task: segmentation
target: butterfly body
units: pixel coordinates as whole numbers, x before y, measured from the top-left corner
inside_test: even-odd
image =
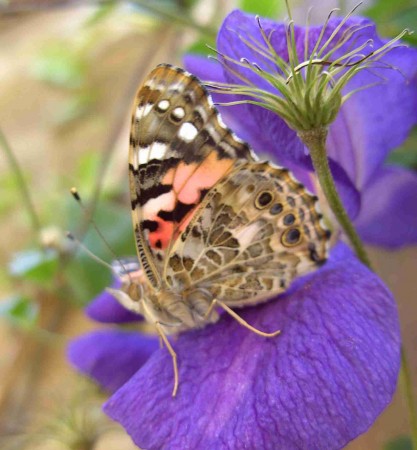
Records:
[[[113,269],[117,275],[122,281],[122,287],[118,289],[109,288],[108,290],[118,299],[120,303],[128,309],[142,315],[150,323],[160,323],[162,328],[166,334],[171,334],[190,329],[203,327],[218,320],[219,314],[214,310],[207,314],[213,299],[209,291],[202,289],[187,290],[179,289],[175,290],[165,285],[158,290],[150,289],[149,285],[143,278],[143,271],[134,270],[135,274],[127,272],[122,266],[118,265]]]
[[[149,322],[159,324],[166,334],[202,327],[219,319],[219,313],[214,307],[216,300],[231,308],[252,305],[265,301],[287,289],[295,277],[318,267],[326,260],[329,234],[322,222],[316,199],[286,169],[259,160],[249,146],[224,125],[206,90],[193,75],[168,65],[161,65],[151,72],[138,91],[133,109],[130,141],[129,168],[132,214],[139,264],[115,270],[123,282],[121,290],[110,290],[124,306],[143,315]]]

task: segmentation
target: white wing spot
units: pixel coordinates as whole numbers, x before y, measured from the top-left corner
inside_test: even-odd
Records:
[[[167,146],[165,143],[158,142],[154,142],[151,146],[151,149],[149,159],[150,160],[154,159],[161,160],[164,158],[166,152]]]
[[[172,114],[176,119],[180,120],[183,119],[185,115],[185,111],[184,108],[180,107],[176,107],[172,112]]]
[[[220,141],[220,137],[219,134],[216,129],[211,123],[207,123],[205,127],[211,137],[216,141]]]
[[[184,85],[182,80],[176,83],[172,82],[168,87],[169,91],[177,91],[182,92],[184,88]]]
[[[158,104],[158,109],[162,111],[167,111],[170,105],[170,104],[168,100],[161,100]]]
[[[149,114],[153,107],[153,104],[149,103],[148,103],[144,106],[138,106],[136,110],[136,114],[135,115],[137,120],[138,120],[144,117]]]
[[[198,132],[197,128],[191,123],[189,122],[184,122],[179,129],[178,134],[179,137],[186,142],[190,142],[197,136]]]
[[[162,160],[164,157],[168,146],[164,143],[158,142],[154,142],[149,146],[145,147],[141,147],[138,149],[137,154],[139,165],[148,163],[152,159]]]
[[[148,155],[149,147],[144,147],[146,148],[139,147],[137,151],[137,157],[138,163],[139,165],[146,164],[148,161],[149,160]]]

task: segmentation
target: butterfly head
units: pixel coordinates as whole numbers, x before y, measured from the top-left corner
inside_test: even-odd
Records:
[[[139,314],[143,314],[142,300],[144,300],[147,283],[143,270],[140,267],[138,260],[134,258],[128,258],[115,261],[112,264],[112,268],[113,274],[121,286],[117,288],[111,287],[107,288],[106,290],[117,299],[120,304],[129,310]]]

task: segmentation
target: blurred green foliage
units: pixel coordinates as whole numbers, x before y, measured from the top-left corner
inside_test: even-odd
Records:
[[[240,0],[238,4],[238,8],[249,13],[255,14],[260,16],[267,17],[274,19],[278,19],[280,16],[284,16],[286,9],[284,0],[271,0],[267,1],[251,0]]]
[[[19,278],[28,281],[34,282],[40,285],[49,285],[53,279],[58,268],[58,255],[55,250],[41,249],[28,249],[14,254],[10,262],[8,267],[10,275],[15,278]]]
[[[377,24],[379,33],[383,36],[389,37],[393,37],[399,34],[402,30],[407,29],[415,32],[417,23],[417,7],[416,0],[376,0],[372,5],[364,11],[364,15],[374,20]],[[415,33],[404,36],[404,41],[417,46],[417,35]]]
[[[404,144],[389,155],[388,159],[388,163],[399,165],[416,170],[417,170],[417,127],[412,130],[412,131]]]
[[[379,33],[383,36],[391,38],[397,35],[404,29],[408,29],[412,32],[404,37],[403,41],[407,42],[411,46],[417,46],[417,34],[415,33],[417,26],[417,5],[416,0],[376,0],[373,5],[365,10],[364,14],[372,19],[376,22]],[[403,166],[412,169],[417,170],[417,126],[412,131],[404,144],[389,155],[387,163],[390,163]]]
[[[20,328],[28,329],[35,325],[36,322],[38,309],[35,303],[30,299],[23,296],[17,295],[5,299],[0,302],[0,317],[8,321],[12,325],[17,326]]]
[[[413,450],[413,447],[411,439],[409,436],[400,436],[396,438],[387,442],[384,446],[384,450]]]
[[[0,203],[0,217],[6,214],[11,213],[16,206],[20,200],[20,194],[19,189],[16,183],[15,174],[12,172],[6,172],[0,176],[0,192],[5,193],[5,195],[2,195]],[[30,178],[27,174],[26,179]]]
[[[110,263],[116,258],[121,258],[125,256],[134,256],[136,253],[130,214],[128,212],[125,205],[120,205],[110,201],[101,201],[98,206],[94,218],[95,222],[111,248],[112,253],[107,247],[100,237],[98,236],[93,227],[89,227],[89,231],[83,240],[83,244],[93,253],[104,261]],[[110,271],[96,262],[79,248],[75,257],[70,263],[66,269],[66,274],[76,296],[74,299],[77,303],[84,305],[102,290],[104,286],[110,286],[112,277]],[[70,225],[79,215],[74,211],[74,216],[68,220]]]
[[[88,62],[86,56],[79,49],[68,45],[66,41],[55,41],[50,43],[44,48],[43,48],[38,56],[34,61],[31,74],[41,81],[48,82],[58,87],[68,89],[81,87],[85,81],[86,75],[88,72]]]

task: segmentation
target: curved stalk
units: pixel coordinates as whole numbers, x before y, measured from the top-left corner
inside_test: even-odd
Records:
[[[360,261],[371,269],[371,264],[362,242],[347,213],[337,192],[334,180],[329,167],[326,149],[327,128],[320,128],[307,131],[299,131],[298,135],[302,141],[309,149],[313,164],[316,173],[321,187],[328,203],[333,213],[349,239]]]
[[[299,137],[309,150],[313,165],[321,187],[328,203],[333,213],[349,239],[358,257],[362,263],[372,270],[371,263],[361,240],[347,213],[337,192],[336,186],[328,163],[326,148],[327,128],[320,128],[307,131],[297,132]],[[411,377],[404,347],[405,346],[401,345],[401,377],[403,393],[407,403],[413,449],[417,450],[417,412],[414,400]]]

